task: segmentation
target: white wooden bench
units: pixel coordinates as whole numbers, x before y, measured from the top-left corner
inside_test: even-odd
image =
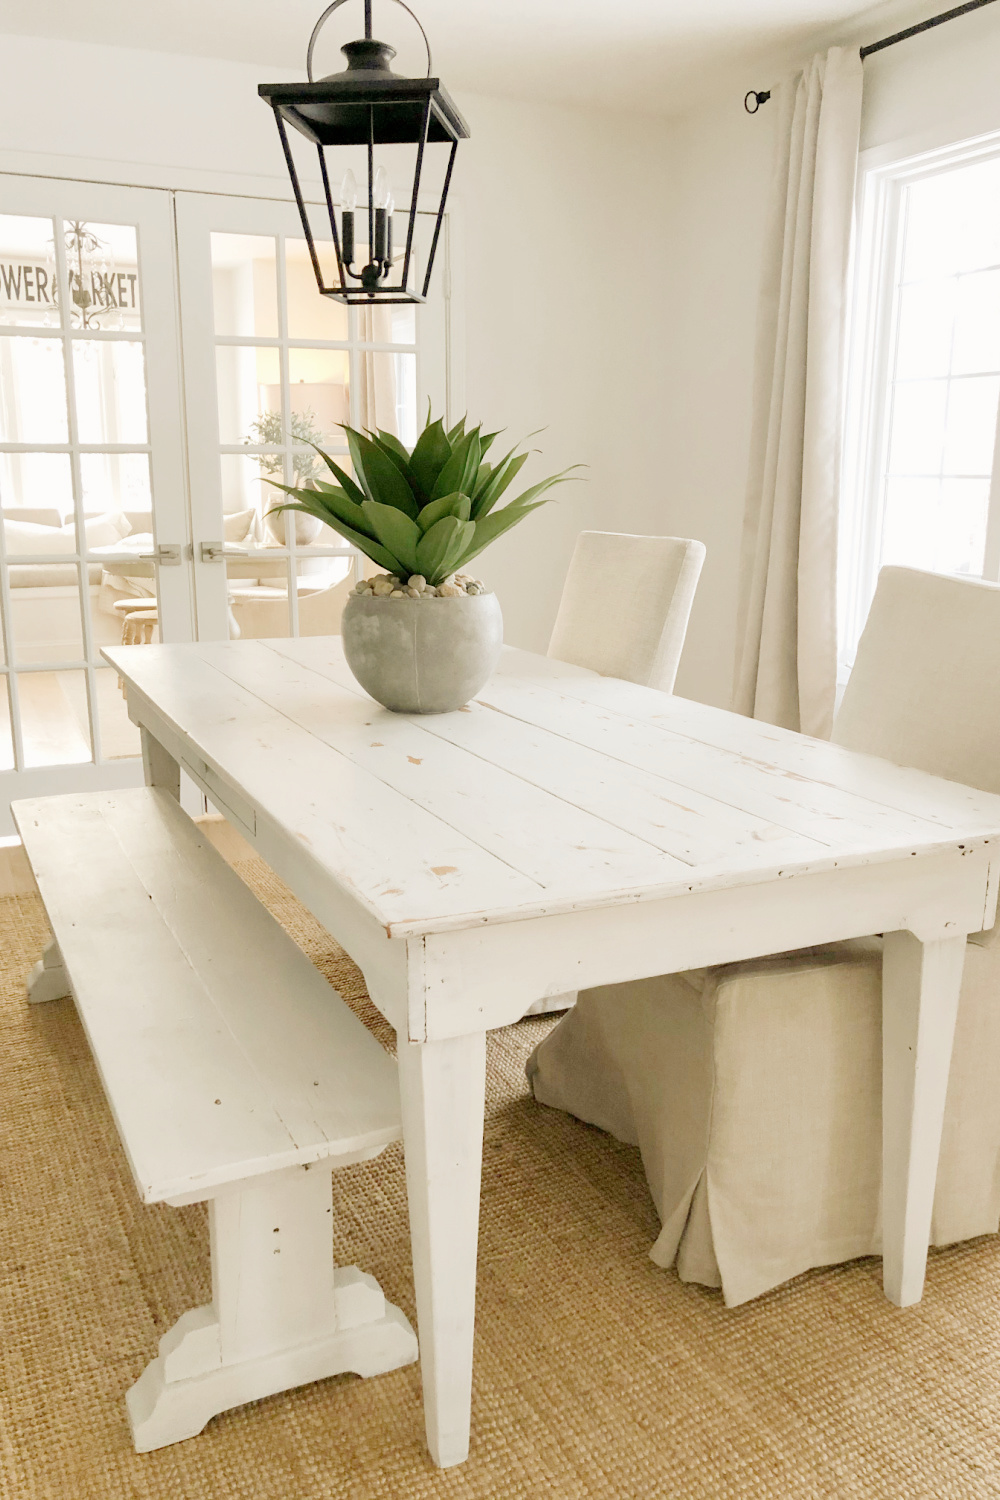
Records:
[[[31,1001],[74,996],[142,1201],[176,1204],[210,1200],[212,1305],[188,1311],[160,1341],[159,1353],[125,1397],[136,1450],[146,1451],[196,1435],[211,1417],[230,1407],[344,1371],[371,1376],[416,1360],[417,1340],[403,1312],[385,1301],[376,1281],[354,1267],[334,1270],[331,1168],[374,1157],[401,1135],[395,1063],[165,791],[144,788],[16,802],[13,811],[55,938],[28,981]]]

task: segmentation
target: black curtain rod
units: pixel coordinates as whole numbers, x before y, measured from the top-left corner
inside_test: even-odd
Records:
[[[965,2],[951,9],[860,49],[860,56],[862,61],[871,54],[878,52],[951,20],[981,8],[995,0],[965,0]],[[745,96],[744,105],[748,113],[755,114],[761,105],[770,99],[771,91],[751,91]],[[755,103],[751,109],[750,103],[752,99]]]
[[[860,54],[862,61],[870,54],[880,51],[951,20],[990,4],[994,0],[966,0],[966,2],[938,15],[860,49]]]

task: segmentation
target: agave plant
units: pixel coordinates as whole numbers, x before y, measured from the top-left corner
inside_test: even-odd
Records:
[[[496,506],[530,456],[516,446],[494,465],[484,459],[498,433],[482,434],[480,425],[467,431],[465,418],[449,431],[428,412],[427,423],[411,452],[393,435],[381,429],[365,433],[344,425],[356,478],[352,478],[328,455],[317,447],[336,484],[312,479],[306,486],[295,487],[268,480],[295,498],[273,510],[297,510],[321,519],[388,573],[402,578],[422,574],[429,586],[438,585],[546,500],[540,497],[570,476],[571,468],[540,481],[500,508]]]

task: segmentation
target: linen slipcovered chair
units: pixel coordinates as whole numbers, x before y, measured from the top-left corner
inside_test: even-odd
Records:
[[[727,1305],[737,1305],[808,1269],[881,1252],[881,942],[871,939],[581,992],[577,1005],[536,1050],[527,1066],[536,1098],[638,1145],[663,1228],[650,1254],[661,1266],[677,1265],[680,1278],[722,1288]],[[841,745],[992,792],[1000,792],[1000,586],[900,568],[884,568],[832,736]],[[969,937],[948,1091],[930,1242],[940,1246],[998,1230],[1000,1207],[1000,928]]]
[[[673,690],[694,596],[706,553],[704,543],[689,539],[584,531],[578,536],[546,655],[552,658],[667,692]],[[529,1008],[528,1016],[567,1009],[575,1003],[576,991],[541,999]],[[625,589],[609,587],[616,580],[628,581]]]
[[[694,597],[705,556],[704,544],[688,539],[583,531],[577,539],[547,652],[549,657],[666,692],[672,692]],[[618,589],[613,586],[617,580],[628,586]]]

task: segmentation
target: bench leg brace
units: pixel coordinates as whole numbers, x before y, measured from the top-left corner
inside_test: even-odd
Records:
[[[53,939],[45,949],[41,960],[32,967],[26,982],[27,998],[30,1003],[42,1003],[71,996],[71,990],[58,946]]]
[[[125,1396],[136,1451],[145,1452],[196,1436],[214,1414],[302,1384],[345,1372],[371,1377],[417,1360],[417,1339],[403,1312],[386,1301],[375,1279],[354,1267],[334,1268],[332,1254],[331,1166],[326,1162],[275,1173],[210,1200],[213,1303],[185,1313],[160,1340],[159,1353]]]

